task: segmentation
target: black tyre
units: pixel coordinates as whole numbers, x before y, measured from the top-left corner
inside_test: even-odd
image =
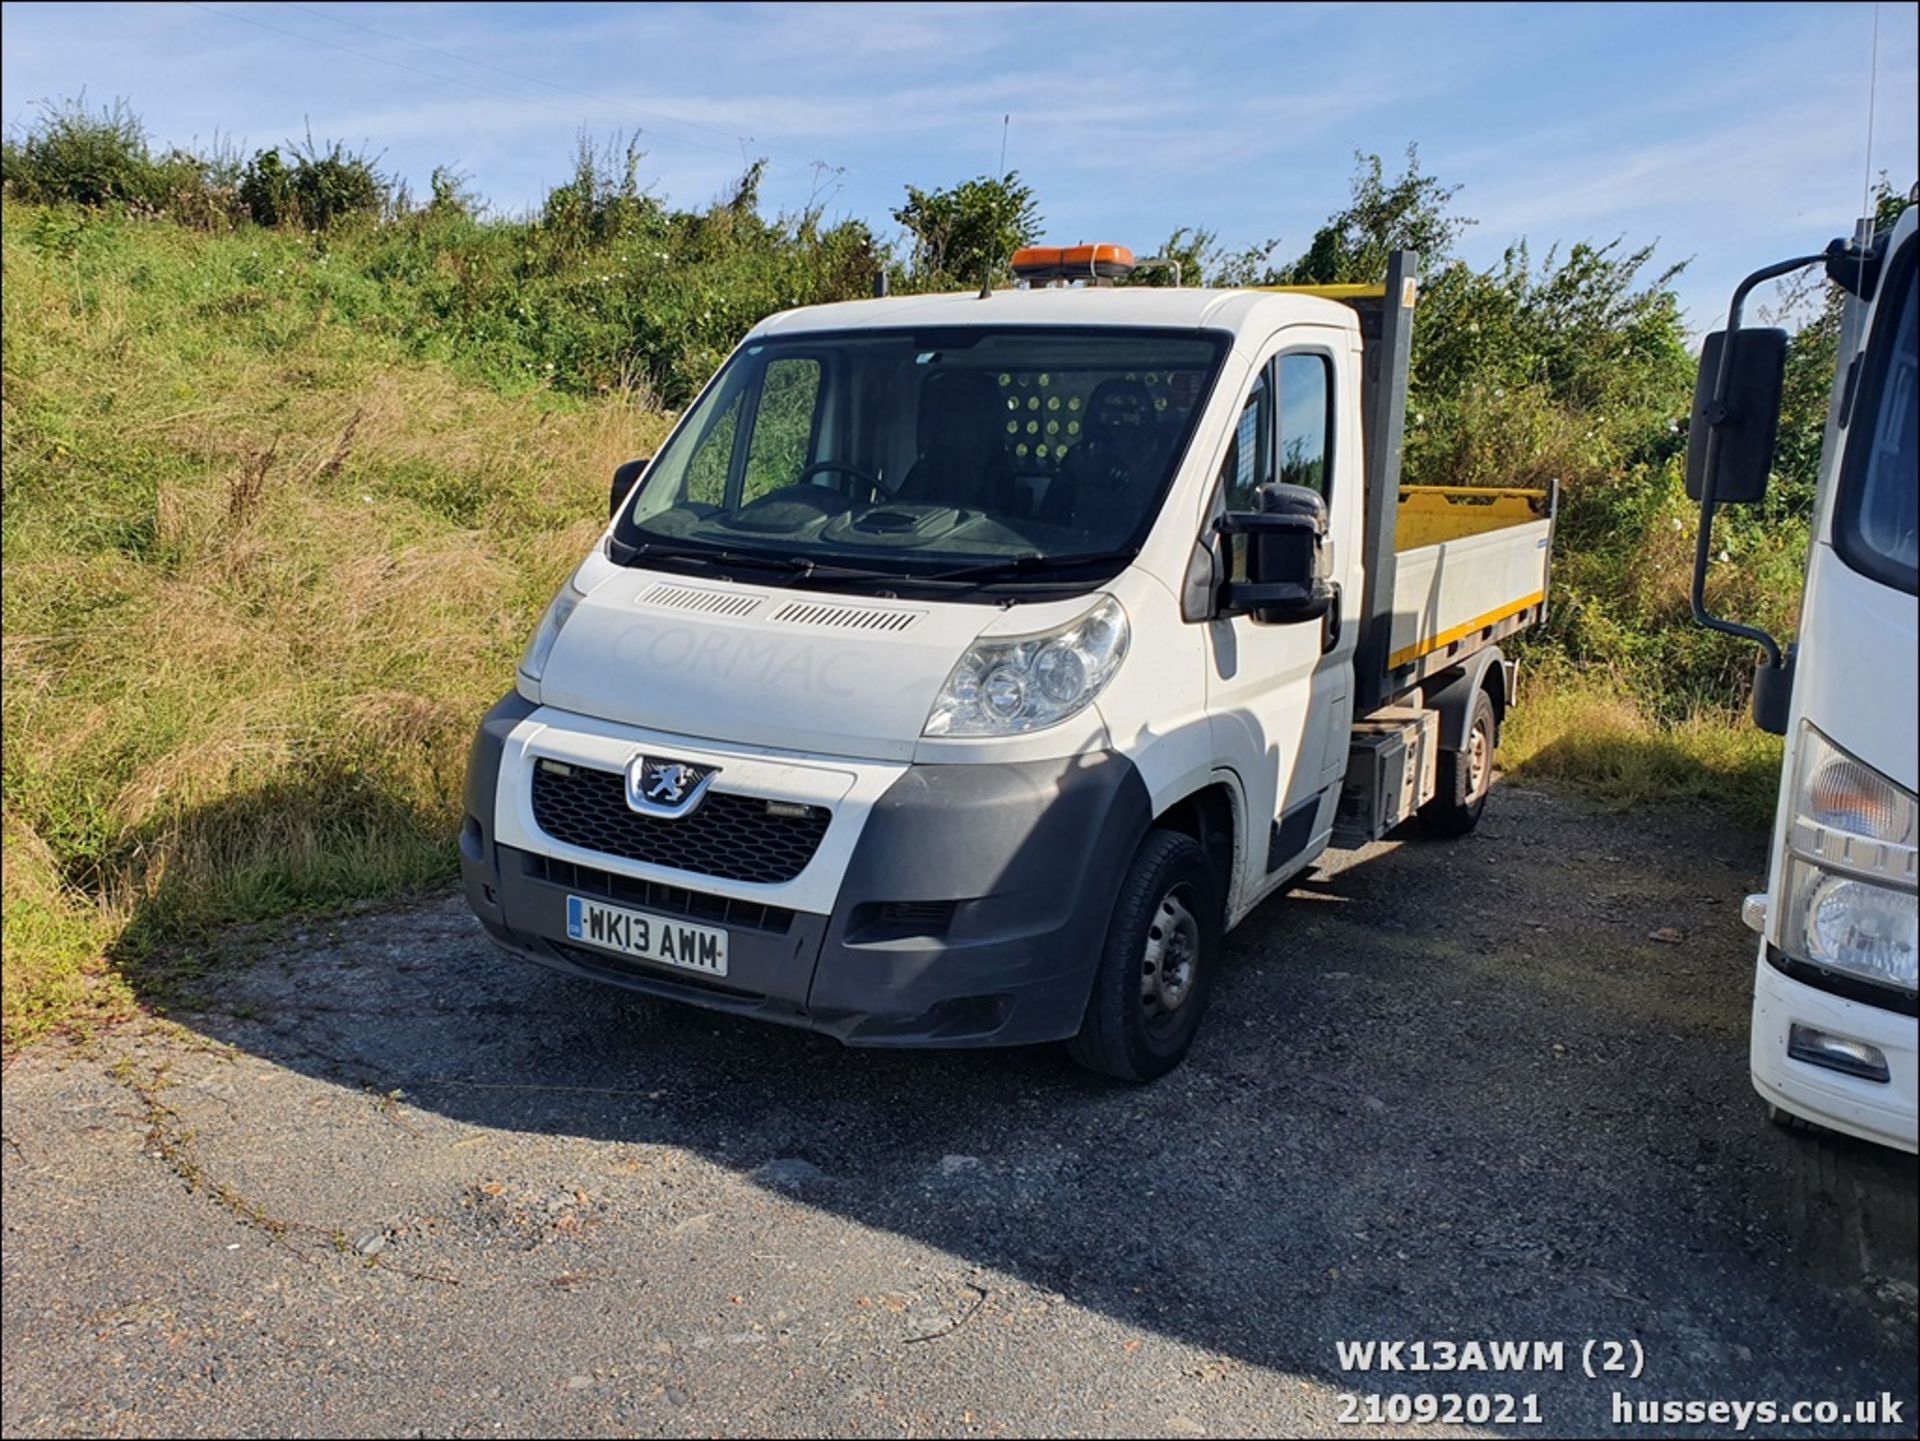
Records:
[[[1144,839],[1121,885],[1081,1030],[1067,1045],[1074,1059],[1087,1069],[1127,1082],[1147,1082],[1164,1074],[1183,1060],[1197,1031],[1221,950],[1221,907],[1213,874],[1200,844],[1184,834],[1154,829]]]
[[[1446,838],[1462,836],[1473,830],[1482,815],[1491,786],[1499,727],[1490,695],[1483,689],[1476,692],[1469,718],[1465,746],[1459,751],[1440,750],[1437,758],[1436,793],[1418,813],[1421,829],[1429,835]]]

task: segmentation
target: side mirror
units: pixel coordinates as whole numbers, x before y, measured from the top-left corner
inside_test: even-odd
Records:
[[[1716,503],[1747,504],[1762,499],[1773,459],[1781,405],[1787,335],[1783,329],[1740,329],[1733,332],[1735,340],[1724,400],[1715,402],[1715,393],[1728,333],[1712,332],[1704,343],[1690,421],[1685,485],[1687,497],[1698,502],[1704,489],[1709,435],[1718,435],[1712,492]]]
[[[650,462],[651,456],[633,460],[621,465],[613,472],[609,497],[609,519],[616,515]]]
[[[1244,535],[1246,548],[1245,578],[1230,580],[1222,587],[1219,611],[1222,615],[1248,614],[1258,624],[1296,624],[1321,620],[1330,608],[1334,594],[1325,545],[1328,520],[1325,498],[1308,487],[1271,483],[1256,490],[1256,511],[1223,514],[1216,526],[1222,536]]]

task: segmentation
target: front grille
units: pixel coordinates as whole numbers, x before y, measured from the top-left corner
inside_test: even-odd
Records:
[[[896,632],[910,628],[925,612],[903,611],[886,608],[795,601],[782,606],[770,616],[771,622],[869,631]]]
[[[850,912],[846,933],[846,940],[853,944],[873,944],[911,939],[929,940],[947,935],[958,909],[959,901],[932,901],[866,902],[855,905]]]
[[[559,886],[579,894],[594,896],[652,911],[733,928],[784,934],[791,928],[794,912],[790,909],[711,895],[654,881],[639,879],[532,853],[523,853],[525,873],[533,878]]]
[[[880,905],[876,919],[880,923],[931,932],[944,931],[953,919],[957,901],[940,901],[888,902]]]
[[[569,763],[564,773],[538,763],[533,770],[532,801],[536,822],[545,833],[563,843],[632,860],[730,880],[764,884],[789,881],[806,868],[827,828],[831,813],[824,807],[798,807],[799,814],[770,814],[766,799],[710,790],[694,812],[675,820],[638,814],[627,805],[624,775]]]
[[[713,590],[676,585],[664,582],[655,586],[640,598],[639,604],[695,613],[704,613],[738,618],[750,613],[766,599],[765,595]]]

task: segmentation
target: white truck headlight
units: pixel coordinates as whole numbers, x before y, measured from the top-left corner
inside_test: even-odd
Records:
[[[1124,609],[1111,596],[1103,596],[1091,610],[1065,625],[1037,634],[983,639],[974,643],[956,664],[932,706],[922,733],[931,737],[1005,736],[1035,731],[1063,722],[1086,708],[1115,673],[1126,653],[1130,631]]]
[[[564,626],[580,603],[584,593],[577,588],[576,577],[571,577],[547,608],[527,646],[519,665],[519,671],[527,679],[536,684],[541,680],[552,651]]]
[[[1787,859],[1782,945],[1788,953],[1830,969],[1903,990],[1916,989],[1916,958],[1920,953],[1920,904],[1915,895],[1867,880],[1832,872],[1796,856]]]
[[[1804,724],[1798,742],[1784,873],[1779,945],[1790,955],[1834,971],[1905,991],[1917,989],[1920,948],[1920,902],[1912,883],[1917,808],[1915,797],[1875,770],[1841,750],[1813,726]]]

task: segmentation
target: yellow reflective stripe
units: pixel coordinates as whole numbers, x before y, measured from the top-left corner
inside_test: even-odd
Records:
[[[1327,284],[1323,285],[1267,285],[1244,287],[1251,290],[1267,293],[1297,294],[1337,300],[1347,300],[1384,297],[1386,293],[1385,286],[1378,284]]]
[[[1496,624],[1544,601],[1544,592],[1536,592],[1526,598],[1390,655],[1388,669],[1396,669],[1433,651],[1446,647],[1476,631]]]

